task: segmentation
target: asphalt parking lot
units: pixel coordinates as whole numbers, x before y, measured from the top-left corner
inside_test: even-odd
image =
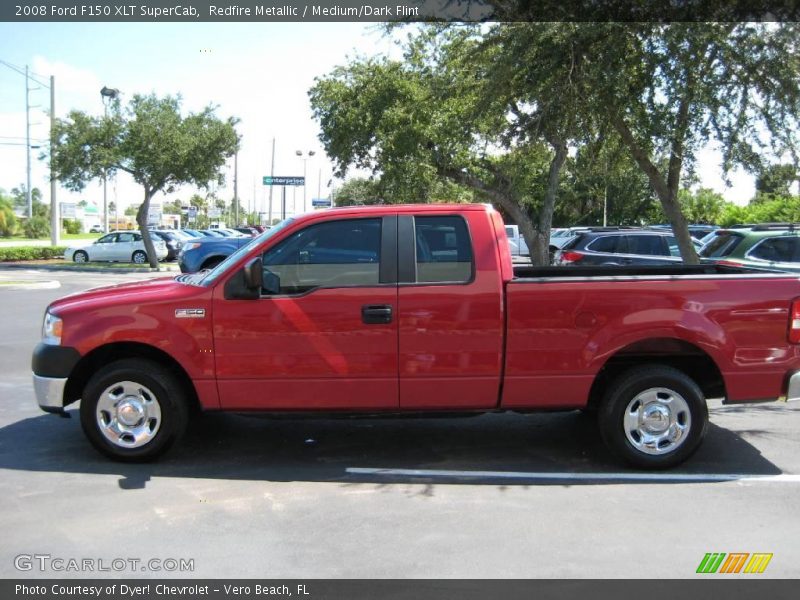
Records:
[[[4,492],[0,498],[0,577],[87,576],[317,578],[410,578],[605,577],[692,578],[706,552],[772,552],[773,557],[763,575],[732,575],[728,577],[797,577],[800,573],[800,406],[775,403],[734,407],[712,403],[709,436],[696,456],[676,471],[646,475],[621,466],[608,455],[591,418],[577,412],[527,415],[496,414],[470,418],[357,420],[271,419],[251,416],[210,414],[198,416],[182,444],[157,464],[123,466],[100,457],[83,438],[78,419],[46,415],[36,408],[30,376],[30,354],[39,337],[43,311],[52,298],[97,285],[148,277],[135,275],[0,270],[2,336],[0,340],[0,471]],[[164,573],[157,570],[83,573],[16,569],[15,558],[22,554],[68,559],[192,559],[194,571]]]

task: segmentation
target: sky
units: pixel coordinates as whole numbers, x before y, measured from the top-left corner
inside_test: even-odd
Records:
[[[306,163],[307,203],[310,208],[312,197],[327,197],[333,169],[318,139],[319,128],[312,116],[307,94],[315,79],[355,56],[392,52],[394,45],[374,24],[341,23],[335,24],[300,23],[278,24],[220,23],[1,24],[0,29],[0,60],[22,68],[26,65],[44,80],[55,75],[56,115],[62,117],[73,108],[98,115],[104,111],[99,90],[104,86],[120,89],[123,103],[135,93],[181,94],[184,110],[197,112],[209,104],[217,105],[217,116],[240,118],[237,130],[243,138],[239,158],[239,194],[244,207],[267,211],[268,188],[261,184],[261,177],[270,174],[273,138],[275,142],[275,175],[303,176],[304,164],[295,151],[316,152]],[[25,136],[25,77],[0,64],[0,187],[9,190],[26,181]],[[31,91],[32,144],[49,136],[49,89]],[[120,207],[141,203],[142,190],[124,173],[108,186],[109,201],[115,200]],[[35,149],[32,153],[32,186],[41,188],[49,202],[48,168]],[[88,200],[102,205],[102,185],[96,182],[78,194],[59,188],[58,201]],[[303,188],[287,189],[288,212],[302,210]],[[226,169],[226,187],[217,190],[218,195],[228,200],[233,196],[233,158]],[[185,202],[196,189],[186,186],[172,195],[157,195],[152,202],[181,198]],[[274,188],[273,203],[277,205],[280,188]]]
[[[45,80],[55,75],[57,117],[75,109],[98,115],[104,111],[99,90],[104,86],[120,89],[123,103],[135,93],[181,94],[184,110],[197,111],[212,103],[220,117],[238,116],[242,145],[239,155],[239,196],[245,208],[268,212],[268,188],[261,184],[262,176],[270,174],[272,142],[275,138],[275,175],[303,176],[304,164],[295,151],[316,152],[306,163],[306,206],[310,209],[312,197],[327,197],[333,169],[318,140],[319,128],[312,116],[307,93],[316,78],[356,56],[397,55],[397,47],[375,24],[341,23],[0,23],[0,60],[31,71]],[[0,187],[8,191],[26,181],[25,136],[25,77],[0,63]],[[755,192],[752,178],[740,172],[732,174],[730,188],[722,181],[719,155],[710,149],[701,152],[698,172],[703,186],[714,188],[730,200],[744,205]],[[34,144],[49,137],[49,89],[42,88],[31,91],[31,136]],[[142,190],[124,173],[108,183],[108,198],[121,208],[141,202]],[[75,202],[84,199],[102,206],[102,183],[92,183],[80,194],[58,187],[58,201]],[[32,150],[32,186],[40,188],[49,203],[49,181],[46,163],[37,159],[39,150]],[[287,213],[303,212],[303,188],[287,189]],[[226,169],[226,186],[215,191],[228,201],[233,195],[233,158]],[[153,201],[187,200],[196,190],[187,186],[167,196],[160,194]],[[278,216],[280,187],[273,190],[273,216]]]

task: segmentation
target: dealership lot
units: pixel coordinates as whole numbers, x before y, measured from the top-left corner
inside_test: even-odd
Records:
[[[164,561],[193,560],[193,571],[165,573],[170,576],[249,577],[692,577],[706,552],[766,552],[774,555],[762,577],[796,577],[800,572],[800,519],[797,515],[800,469],[800,406],[775,403],[734,407],[712,403],[709,436],[697,455],[678,470],[644,476],[619,465],[609,456],[591,419],[576,412],[526,415],[496,414],[471,418],[330,420],[209,414],[197,417],[183,443],[157,464],[123,465],[104,460],[83,438],[78,420],[46,415],[36,408],[30,377],[30,353],[38,340],[44,308],[54,298],[96,285],[146,278],[150,275],[1,271],[0,279],[31,283],[58,282],[60,286],[1,286],[3,335],[0,339],[0,472],[5,491],[0,502],[0,526],[5,534],[0,554],[0,577],[34,577],[112,575],[164,576]],[[38,569],[38,563],[15,560],[19,555],[35,555],[91,561],[95,572]],[[116,559],[157,562],[148,569],[96,571]]]

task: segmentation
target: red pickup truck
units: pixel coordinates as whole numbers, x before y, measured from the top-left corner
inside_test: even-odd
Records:
[[[501,215],[486,205],[412,205],[330,209],[290,219],[262,234],[211,271],[91,290],[52,302],[45,314],[42,340],[33,353],[34,385],[40,408],[53,413],[80,399],[81,424],[91,444],[111,458],[128,461],[149,460],[163,453],[184,431],[189,410],[395,414],[554,410],[596,410],[602,436],[613,452],[641,468],[663,468],[678,464],[696,451],[708,427],[706,398],[722,398],[731,403],[800,398],[800,283],[796,275],[762,273],[715,265],[650,267],[513,267]]]

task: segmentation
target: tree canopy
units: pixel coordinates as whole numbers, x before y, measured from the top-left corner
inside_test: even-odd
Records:
[[[121,171],[130,175],[143,189],[143,201],[137,212],[137,222],[142,233],[151,266],[157,266],[157,259],[147,227],[147,221],[151,198],[160,191],[170,193],[184,183],[206,188],[213,182],[223,183],[222,166],[235,152],[239,142],[234,127],[237,119],[231,118],[223,120],[216,116],[214,107],[210,106],[199,112],[182,116],[180,98],[168,96],[159,98],[154,95],[134,95],[126,108],[116,104],[106,117],[94,117],[79,111],[71,111],[66,119],[56,121],[51,166],[55,175],[69,190],[81,190],[91,181]]]
[[[605,165],[627,175],[625,188],[644,202],[654,193],[675,232],[683,258],[690,263],[698,261],[679,198],[684,183],[693,176],[698,151],[711,143],[722,149],[722,173],[738,165],[755,172],[776,157],[797,163],[800,80],[799,26],[795,23],[673,23],[499,23],[475,26],[429,26],[409,36],[402,62],[383,58],[357,59],[318,79],[310,91],[311,105],[322,129],[321,140],[342,176],[350,166],[372,170],[406,190],[409,201],[427,198],[418,191],[443,178],[470,188],[482,199],[495,203],[518,224],[537,262],[543,262],[552,219],[570,195],[564,193],[563,166],[595,158],[594,167]],[[596,198],[599,185],[584,178],[580,185],[592,186]],[[608,176],[603,176],[603,194],[607,194]],[[641,189],[645,180],[651,191]]]

